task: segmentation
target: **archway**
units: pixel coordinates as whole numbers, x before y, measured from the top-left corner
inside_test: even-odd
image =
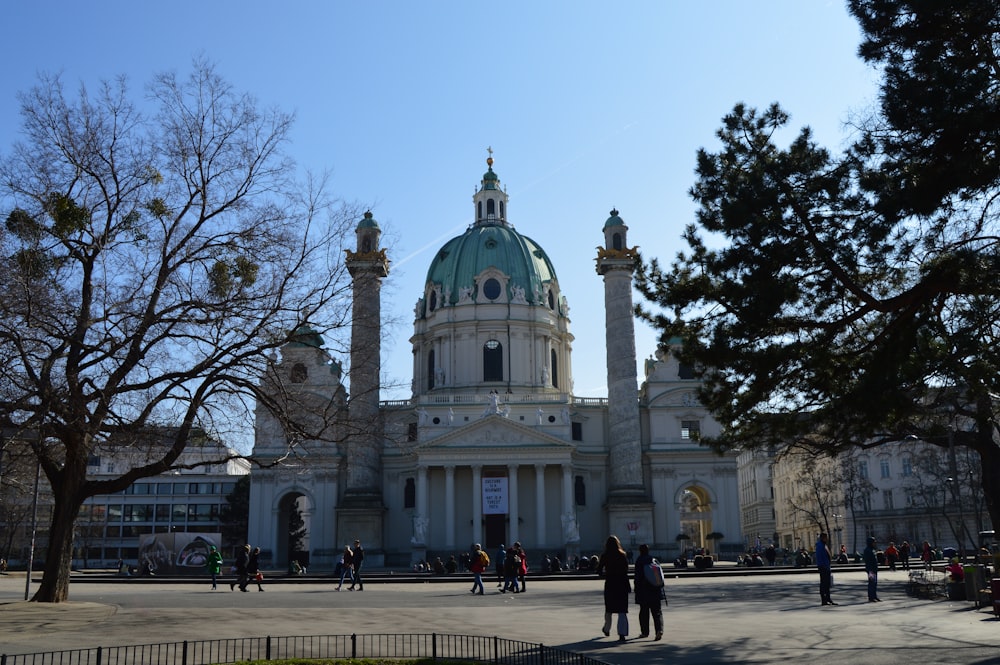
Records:
[[[293,559],[298,561],[303,566],[309,566],[309,541],[311,512],[308,499],[304,494],[292,492],[284,495],[279,501],[275,526],[276,532],[275,538],[276,550],[270,563],[274,566],[289,567]]]
[[[708,534],[712,532],[712,512],[711,503],[708,491],[704,488],[696,485],[688,485],[681,491],[678,501],[680,528],[680,533],[689,536],[686,540],[688,547],[705,548],[712,544],[707,541]]]

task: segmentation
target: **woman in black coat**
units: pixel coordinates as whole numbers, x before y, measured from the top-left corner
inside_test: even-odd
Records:
[[[640,608],[639,617],[640,631],[640,638],[649,637],[649,617],[652,613],[655,634],[655,640],[661,640],[663,635],[662,596],[663,587],[651,583],[646,575],[646,567],[654,561],[653,557],[649,554],[649,545],[643,544],[639,547],[640,556],[635,560],[634,569],[635,601]],[[662,571],[659,576],[662,578]]]
[[[628,574],[629,565],[627,555],[617,537],[613,535],[607,539],[604,551],[601,556],[597,568],[598,575],[603,575],[605,580],[604,585],[605,619],[602,631],[605,636],[610,636],[612,614],[618,613],[617,629],[620,641],[625,641],[628,631],[628,621],[627,614],[631,589]]]

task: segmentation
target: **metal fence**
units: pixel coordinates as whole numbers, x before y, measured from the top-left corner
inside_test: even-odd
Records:
[[[436,661],[465,660],[506,665],[607,665],[604,661],[569,651],[539,644],[496,637],[442,634],[364,634],[274,637],[270,636],[90,648],[27,654],[0,655],[0,665],[203,665],[302,658],[307,659],[386,658],[401,659],[431,658]]]

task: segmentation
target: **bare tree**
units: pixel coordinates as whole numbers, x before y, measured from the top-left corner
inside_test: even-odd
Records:
[[[781,453],[786,461],[797,466],[798,476],[794,494],[791,501],[791,515],[796,522],[803,521],[807,524],[814,526],[817,532],[811,536],[818,536],[819,532],[833,533],[831,521],[844,504],[844,484],[840,465],[836,460],[809,450],[793,447]]]
[[[68,598],[74,526],[82,503],[91,496],[121,491],[137,480],[176,468],[194,430],[224,441],[248,431],[255,402],[278,413],[285,431],[314,439],[327,424],[299,421],[285,413],[280,391],[260,389],[270,356],[306,324],[335,341],[349,316],[350,280],[343,263],[343,244],[359,211],[327,198],[325,178],[297,180],[294,164],[284,152],[293,118],[233,89],[209,63],[196,61],[186,79],[171,73],[154,76],[141,105],[133,102],[125,79],[104,82],[93,96],[82,85],[76,97],[68,97],[58,76],[41,76],[38,86],[21,95],[22,138],[0,161],[0,184],[11,207],[0,235],[0,416],[31,435],[31,445],[55,496],[43,581],[32,600],[58,603]],[[87,477],[87,460],[93,449],[110,446],[137,461],[121,474],[100,480]],[[170,436],[151,442],[148,432],[159,427]]]

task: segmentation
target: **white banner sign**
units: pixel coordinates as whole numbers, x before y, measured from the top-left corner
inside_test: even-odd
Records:
[[[508,479],[505,477],[486,477],[482,479],[482,496],[483,514],[507,514],[508,508],[507,484]]]

